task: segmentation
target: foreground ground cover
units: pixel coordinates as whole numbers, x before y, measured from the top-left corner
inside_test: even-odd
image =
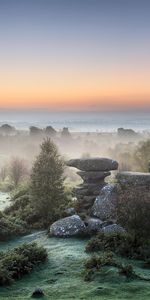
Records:
[[[84,269],[83,262],[90,256],[84,251],[87,240],[73,239],[64,239],[48,238],[45,232],[36,232],[36,233],[5,243],[1,243],[0,246],[1,250],[10,249],[19,245],[22,243],[36,241],[39,245],[43,245],[47,249],[49,256],[49,261],[35,269],[31,274],[16,282],[11,286],[0,288],[0,300],[15,300],[13,299],[21,300],[30,299],[33,291],[36,287],[41,287],[45,293],[44,299],[52,299],[56,300],[69,299],[92,299],[96,300],[100,299],[105,300],[115,300],[120,299],[124,300],[129,298],[129,297],[135,300],[148,300],[150,297],[150,287],[149,282],[145,282],[138,280],[128,280],[124,277],[117,274],[114,268],[108,268],[107,272],[100,274],[91,282],[85,282],[83,274]],[[136,270],[140,274],[147,276],[150,276],[150,270],[141,268],[141,262],[132,262]]]

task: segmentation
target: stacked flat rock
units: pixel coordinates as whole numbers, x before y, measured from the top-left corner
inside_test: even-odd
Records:
[[[111,174],[110,170],[116,170],[118,167],[118,162],[107,158],[86,158],[84,159],[74,159],[70,160],[67,162],[67,166],[74,167],[80,170],[76,173],[83,179],[83,184],[76,188],[74,192],[77,199],[77,205],[78,211],[82,212],[85,211],[89,210],[92,206],[95,200],[96,196],[98,196],[100,192],[100,191],[106,184],[104,180],[105,178]]]

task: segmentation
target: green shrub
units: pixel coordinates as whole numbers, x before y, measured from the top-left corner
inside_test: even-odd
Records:
[[[11,198],[12,202],[10,206],[5,209],[5,213],[8,217],[22,220],[26,225],[25,227],[29,229],[44,229],[48,227],[51,223],[61,218],[66,216],[65,209],[71,205],[70,191],[64,186],[64,164],[60,156],[57,151],[56,147],[50,139],[46,139],[41,146],[41,151],[35,162],[32,170],[31,179],[31,183],[30,188],[26,181],[26,183],[19,186],[11,193]]]
[[[136,236],[130,234],[124,233],[116,233],[108,234],[101,232],[103,233],[100,233],[90,240],[86,246],[86,250],[87,252],[106,251],[112,251],[117,254],[125,257],[138,259],[145,260],[149,258],[150,258],[150,240],[146,240],[141,238],[137,238]]]
[[[13,238],[20,235],[25,235],[23,234],[29,233],[29,230],[26,223],[22,220],[18,218],[9,216],[6,215],[1,213],[0,218],[0,241],[5,241]]]
[[[5,182],[0,182],[0,191],[2,192],[6,192],[7,193],[12,191],[14,187],[14,185],[8,181],[3,181]]]
[[[130,263],[129,265],[121,265],[119,269],[119,274],[122,275],[126,276],[128,278],[135,278],[136,277],[135,273],[133,269],[133,267]]]
[[[130,264],[123,264],[115,258],[114,257],[112,252],[104,252],[103,254],[95,256],[95,255],[90,258],[86,261],[84,265],[85,267],[85,275],[84,279],[85,281],[89,281],[93,280],[95,275],[101,271],[106,267],[113,267],[117,269],[119,275],[122,275],[129,279],[138,279],[143,280],[150,281],[150,278],[146,278],[139,275],[135,273],[135,272],[132,265]]]
[[[44,222],[45,221],[41,220],[40,212],[37,212],[31,205],[30,201],[30,197],[28,194],[24,194],[21,190],[17,195],[20,197],[15,196],[15,197],[11,203],[11,205],[4,210],[5,216],[7,218],[12,219],[19,219],[24,225],[25,223],[25,228],[29,231],[32,229],[37,229],[44,228]]]
[[[135,150],[134,157],[136,164],[137,165],[139,169],[138,171],[143,172],[147,172],[148,170],[148,164],[150,160],[150,140],[148,139],[147,141],[143,141],[139,143],[137,149]]]
[[[4,212],[7,214],[11,214],[12,216],[13,212],[15,215],[17,211],[18,213],[18,210],[23,210],[29,203],[29,195],[21,195],[23,196],[19,196],[19,198],[16,198],[12,203],[11,201],[11,205],[5,208]]]
[[[38,247],[36,243],[33,243],[29,244],[24,244],[12,250],[9,250],[5,252],[0,252],[0,284],[1,286],[6,285],[13,283],[13,281],[21,278],[26,274],[30,273],[34,267],[40,263],[45,262],[47,258],[47,254],[46,250],[42,247],[39,246]]]
[[[43,223],[47,226],[52,222],[59,218],[66,205],[66,196],[64,190],[64,164],[59,154],[55,145],[50,139],[45,139],[41,146],[41,151],[34,164],[31,175],[31,186],[30,190],[31,196],[31,205],[38,215],[41,220],[43,219]]]
[[[150,229],[149,231],[150,225],[150,190],[149,186],[132,186],[126,185],[122,186],[120,183],[118,186],[118,193],[117,214],[117,222],[125,228],[126,228],[126,230],[132,234],[138,238],[136,239],[142,238],[146,238],[144,239],[150,238]]]
[[[11,191],[11,200],[14,201],[18,198],[20,198],[20,197],[25,195],[29,195],[29,183],[25,182],[19,186],[14,190],[13,191],[12,193]]]

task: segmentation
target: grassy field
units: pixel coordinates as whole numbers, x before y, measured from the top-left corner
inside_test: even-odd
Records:
[[[83,261],[87,258],[87,254],[84,251],[86,240],[74,239],[64,239],[48,238],[44,232],[39,232],[24,237],[8,243],[1,243],[0,246],[1,250],[5,250],[13,247],[25,242],[30,242],[35,240],[40,244],[47,248],[49,255],[49,261],[40,267],[39,267],[21,280],[16,282],[11,286],[3,288],[0,288],[0,299],[21,300],[30,299],[33,291],[36,287],[41,287],[45,293],[44,299],[53,299],[57,300],[62,299],[81,299],[108,300],[123,299],[146,300],[150,299],[150,286],[149,282],[135,280],[131,281],[119,276],[113,268],[110,268],[102,275],[97,276],[93,282],[85,282],[83,278]],[[135,265],[137,272],[146,276],[150,276],[150,270],[144,270],[140,268],[140,262]]]

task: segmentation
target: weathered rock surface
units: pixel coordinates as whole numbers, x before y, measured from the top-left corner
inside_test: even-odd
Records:
[[[145,186],[150,185],[150,173],[131,172],[119,172],[117,175],[117,179],[120,184],[123,185],[132,185],[139,186],[143,185]]]
[[[75,189],[76,194],[83,195],[87,195],[91,196],[92,195],[98,195],[100,191],[106,184],[105,182],[101,183],[103,182],[99,183],[96,184],[94,183],[88,184],[83,184],[79,186],[79,187]]]
[[[59,220],[53,223],[50,227],[50,234],[51,236],[62,237],[67,237],[78,236],[84,234],[86,231],[86,227],[84,223],[78,215],[73,215]]]
[[[117,196],[117,189],[115,184],[107,184],[106,186],[101,189],[99,196],[97,196],[93,206],[91,210],[91,214],[96,217],[101,218],[99,219],[106,221],[104,220],[114,219],[116,218],[116,214]]]
[[[102,231],[105,233],[109,233],[107,234],[111,233],[109,234],[116,233],[125,233],[126,232],[124,228],[119,225],[115,224],[111,224],[113,225],[109,225],[105,227],[103,227]]]
[[[112,174],[110,173],[112,172],[106,171],[108,172],[96,171],[86,171],[88,172],[82,171],[78,171],[77,174],[82,178],[85,183],[98,182],[102,181],[103,183],[104,178]]]
[[[87,229],[87,233],[92,234],[93,232],[97,232],[101,230],[102,229],[102,225],[103,223],[100,219],[96,218],[88,218],[85,220],[85,224]]]
[[[71,167],[74,167],[80,170],[85,171],[105,171],[116,170],[118,167],[118,162],[108,158],[86,158],[84,159],[72,159],[67,162],[67,165]]]

